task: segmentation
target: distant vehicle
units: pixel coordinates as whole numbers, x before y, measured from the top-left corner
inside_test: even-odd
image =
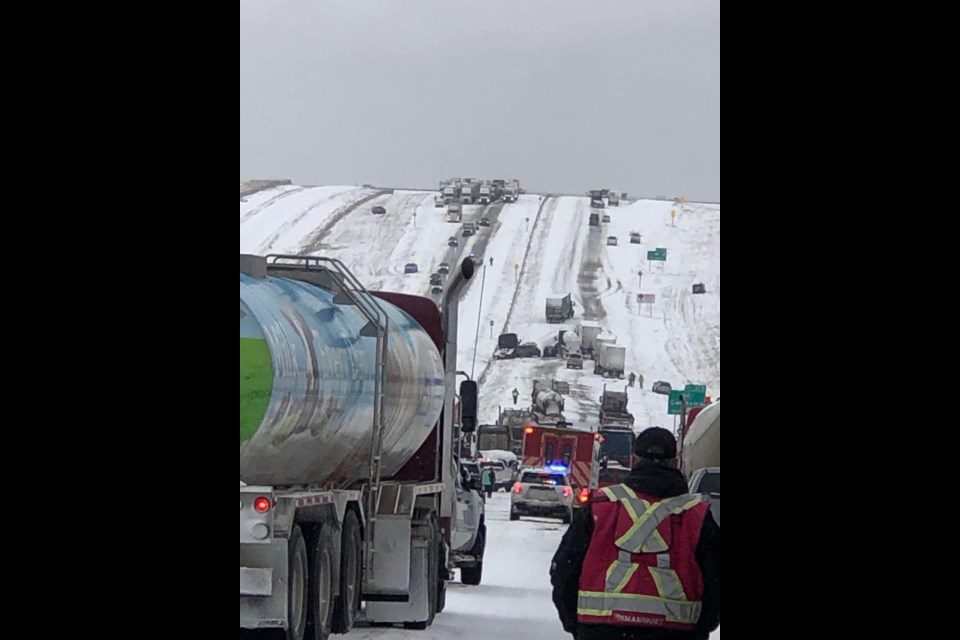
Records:
[[[596,213],[591,213],[589,219],[589,225],[592,227],[600,227],[600,215]]]
[[[448,244],[449,247],[459,247],[459,240],[455,237],[450,237]]]
[[[437,195],[434,199],[435,204],[435,208],[443,208],[446,204],[444,197],[441,195]]]
[[[571,524],[573,513],[573,489],[565,469],[559,468],[531,469],[522,470],[519,480],[514,486],[511,495],[511,503],[510,520],[517,521],[521,516],[540,515],[559,518],[566,524]]]
[[[515,357],[520,358],[542,358],[542,353],[536,342],[526,342],[518,346],[515,351]]]
[[[385,215],[387,212],[384,206],[376,206],[372,208],[372,213],[375,215]]]
[[[602,222],[605,223],[611,223],[611,216],[608,214],[604,214],[602,217]]]
[[[591,202],[591,208],[600,209],[605,209],[605,204],[603,200],[601,199],[593,199]]]
[[[462,230],[462,237],[469,237],[474,236],[476,232],[476,228],[473,223],[464,223]]]
[[[480,219],[479,224],[478,222],[479,227],[490,227],[491,225],[491,221],[487,218],[485,217]]]
[[[407,263],[404,268],[404,274],[417,274],[419,271],[418,265],[414,263]]]
[[[656,394],[665,395],[670,395],[673,390],[672,386],[669,382],[663,381],[658,381],[654,383],[652,388],[652,392]]]
[[[642,244],[642,235],[638,232],[630,232],[630,244]]]
[[[443,282],[443,278],[442,274],[438,273],[433,273],[430,278],[430,284],[433,286],[442,286]]]
[[[566,369],[583,369],[583,358],[582,354],[578,353],[572,353],[567,356]]]
[[[442,286],[432,286],[431,289],[431,293],[434,295],[440,295],[444,292]]]
[[[442,262],[438,267],[438,273],[445,275],[449,274],[450,272],[450,266],[448,263]]]
[[[704,283],[699,283],[693,285],[692,293],[696,295],[701,295],[706,294],[706,287]]]
[[[614,236],[611,236],[607,238],[607,243],[606,241],[607,246],[618,246],[618,238]]]

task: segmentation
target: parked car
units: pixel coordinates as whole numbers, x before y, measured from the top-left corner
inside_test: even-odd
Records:
[[[474,236],[476,232],[475,226],[471,223],[467,223],[463,225],[462,232],[462,236],[463,238]]]
[[[630,244],[642,244],[642,235],[638,232],[630,232]]]
[[[567,474],[550,469],[522,469],[520,476],[511,493],[511,506],[510,517],[511,521],[517,521],[523,516],[534,515],[559,518],[566,524],[571,523],[573,511],[573,490]]]
[[[374,206],[372,209],[372,213],[375,215],[385,215],[387,212],[384,206]]]
[[[449,247],[459,247],[459,240],[455,237],[450,237],[448,244]]]
[[[583,358],[582,354],[578,353],[572,353],[567,356],[566,369],[576,369],[583,370]]]
[[[438,267],[438,273],[445,275],[449,274],[450,272],[450,266],[448,263],[442,262]]]
[[[618,246],[618,238],[614,236],[611,236],[607,238],[607,246]]]
[[[515,357],[520,358],[542,358],[542,353],[536,342],[527,342],[519,345],[515,350]]]
[[[605,223],[611,223],[611,216],[608,214],[606,214],[602,216],[602,222]]]
[[[692,293],[696,295],[701,295],[706,294],[706,285],[703,283],[699,283],[693,285]]]
[[[414,263],[407,263],[404,268],[404,274],[417,274],[419,271],[418,265]]]
[[[430,278],[430,284],[433,286],[442,286],[443,282],[443,276],[439,273],[433,273]]]
[[[672,386],[669,382],[663,381],[658,381],[654,383],[652,388],[652,392],[656,394],[665,395],[670,395],[673,390]]]
[[[478,224],[479,227],[489,227],[491,226],[491,222],[489,218],[483,217],[485,218],[481,218]]]
[[[435,285],[431,287],[431,294],[434,295],[440,295],[444,292],[442,286]]]

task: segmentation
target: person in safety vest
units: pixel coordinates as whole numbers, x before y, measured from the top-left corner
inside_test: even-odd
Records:
[[[720,623],[720,528],[711,514],[705,497],[691,494],[685,477],[677,468],[677,440],[670,431],[654,426],[637,436],[635,451],[638,463],[623,483],[594,491],[588,504],[577,510],[550,567],[554,602],[564,629],[579,640],[707,640]]]

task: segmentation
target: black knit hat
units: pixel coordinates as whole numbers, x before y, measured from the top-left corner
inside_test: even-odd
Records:
[[[673,434],[668,430],[658,427],[647,428],[637,438],[634,452],[638,457],[656,460],[669,460],[677,457],[677,441]]]

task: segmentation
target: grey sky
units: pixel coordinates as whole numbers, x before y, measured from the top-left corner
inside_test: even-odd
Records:
[[[289,178],[300,184],[368,184],[434,188],[439,180],[456,176],[518,178],[530,191],[579,193],[591,188],[607,187],[647,196],[666,195],[720,201],[720,4],[717,0],[240,0],[240,178]]]

